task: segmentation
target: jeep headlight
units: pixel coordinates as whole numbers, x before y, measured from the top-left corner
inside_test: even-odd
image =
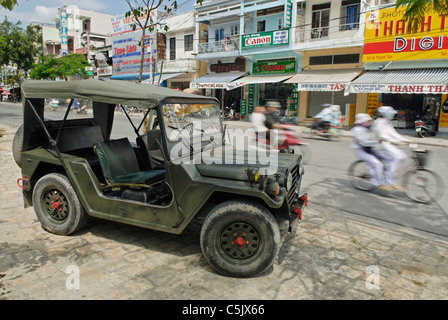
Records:
[[[251,168],[250,168],[246,170],[246,173],[248,177],[249,182],[253,183],[258,182],[259,176],[259,169]]]
[[[292,185],[293,180],[292,182],[292,176],[290,172],[288,171],[290,170],[286,170],[284,178],[284,186],[286,189],[287,192],[291,187]]]

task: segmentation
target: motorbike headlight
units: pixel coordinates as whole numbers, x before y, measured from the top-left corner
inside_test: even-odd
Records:
[[[289,171],[290,170],[286,170],[284,180],[284,186],[286,189],[287,192],[291,187],[292,185],[292,176]]]

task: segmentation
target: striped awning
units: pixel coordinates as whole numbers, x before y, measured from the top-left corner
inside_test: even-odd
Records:
[[[281,82],[290,78],[294,75],[291,74],[287,75],[272,74],[273,75],[249,75],[232,82],[233,83],[237,86],[237,87],[242,86],[249,84],[270,83],[274,83]]]
[[[211,73],[190,82],[190,88],[201,89],[223,89],[230,90],[236,88],[235,84],[231,82],[247,74],[246,72],[226,72],[224,73]]]
[[[346,90],[346,93],[384,93],[423,94],[448,94],[448,69],[442,68],[435,68],[433,69],[422,69],[382,70],[368,71],[357,79],[350,83]]]
[[[352,69],[337,69],[315,70],[304,70],[285,82],[286,83],[297,83],[297,91],[340,91],[345,89],[349,84],[354,79],[362,73],[364,69],[357,68]]]

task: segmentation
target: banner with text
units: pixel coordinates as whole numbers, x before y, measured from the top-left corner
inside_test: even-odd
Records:
[[[446,14],[440,14],[433,11],[426,14],[418,25],[417,29],[413,31],[410,27],[410,23],[404,20],[405,7],[401,7],[397,9],[393,8],[383,9],[367,13],[363,59],[364,62],[430,59],[439,59],[448,58],[448,23]]]

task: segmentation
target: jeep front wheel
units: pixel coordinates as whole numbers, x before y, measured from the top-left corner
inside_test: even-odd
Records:
[[[241,201],[227,201],[214,208],[208,215],[204,221],[201,231],[201,235],[200,239],[202,252],[205,258],[214,269],[227,276],[238,277],[250,277],[255,276],[267,270],[273,263],[279,251],[280,241],[280,233],[278,225],[271,213],[264,207],[256,203],[245,202]]]
[[[33,201],[35,212],[43,228],[48,232],[61,235],[68,235],[80,229],[85,224],[87,217],[74,189],[66,176],[56,173],[51,173],[40,178],[36,184],[33,193]]]

